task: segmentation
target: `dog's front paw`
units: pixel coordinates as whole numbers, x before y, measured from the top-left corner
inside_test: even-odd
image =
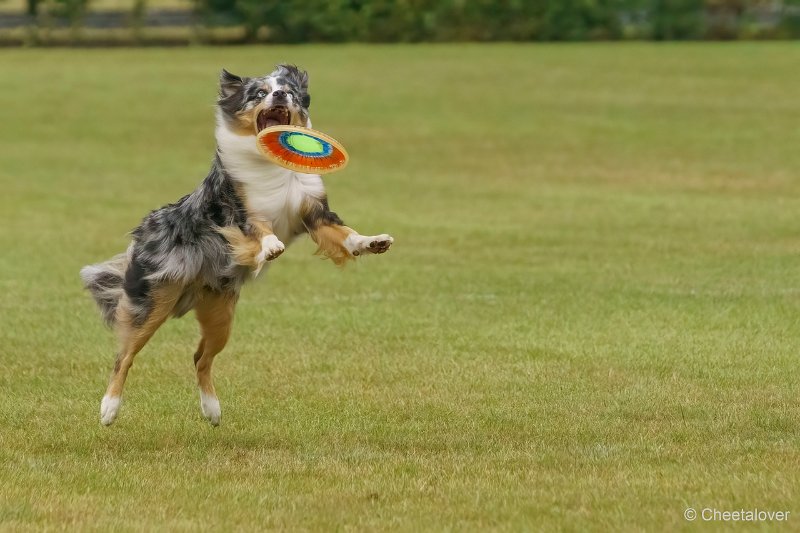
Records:
[[[254,271],[253,275],[257,276],[261,270],[265,262],[273,260],[282,254],[285,249],[285,245],[274,235],[268,235],[263,237],[261,242],[262,246],[262,250],[256,257],[256,268]]]
[[[369,241],[367,247],[367,252],[375,254],[381,254],[387,251],[393,243],[393,239],[390,235],[386,234],[381,234],[381,235],[370,237],[368,237]]]
[[[380,254],[385,253],[393,243],[393,238],[387,234],[382,234],[373,236],[352,235],[348,237],[345,244],[353,256],[358,256],[363,253]]]
[[[270,261],[276,258],[284,252],[286,246],[274,235],[268,235],[262,238],[262,251],[257,257],[258,262]]]

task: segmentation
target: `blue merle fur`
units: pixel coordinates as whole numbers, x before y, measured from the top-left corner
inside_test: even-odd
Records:
[[[228,243],[218,231],[220,227],[237,226],[245,235],[253,233],[248,223],[246,209],[233,180],[223,168],[217,155],[209,173],[197,189],[174,203],[153,211],[131,232],[132,240],[127,253],[124,275],[119,267],[120,255],[106,263],[85,267],[81,272],[84,283],[96,299],[106,323],[113,324],[118,303],[124,292],[135,325],[145,321],[153,306],[153,292],[160,284],[177,283],[185,288],[172,313],[180,317],[193,307],[199,290],[226,291],[237,293],[247,277],[248,269],[233,262],[229,254]]]

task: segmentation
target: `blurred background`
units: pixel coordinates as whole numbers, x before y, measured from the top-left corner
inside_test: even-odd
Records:
[[[669,40],[790,39],[800,37],[800,0],[575,0],[559,1],[537,0],[281,0],[0,0],[0,44],[11,45],[158,45],[198,43],[241,43],[502,41]]]

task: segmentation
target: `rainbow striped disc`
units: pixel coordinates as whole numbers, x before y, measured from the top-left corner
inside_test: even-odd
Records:
[[[257,135],[257,143],[260,151],[271,161],[286,168],[300,172],[314,174],[324,174],[340,170],[347,165],[349,157],[343,146],[334,139],[322,133],[312,129],[295,126],[287,126],[279,125],[266,128]]]

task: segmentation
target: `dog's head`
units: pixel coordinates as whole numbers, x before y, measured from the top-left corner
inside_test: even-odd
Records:
[[[220,114],[225,124],[232,132],[244,136],[254,136],[267,127],[279,125],[292,125],[310,127],[309,109],[310,103],[310,96],[308,92],[308,73],[293,65],[283,64],[277,66],[273,72],[265,76],[250,78],[237,76],[223,69],[220,78],[220,85],[218,103]]]

